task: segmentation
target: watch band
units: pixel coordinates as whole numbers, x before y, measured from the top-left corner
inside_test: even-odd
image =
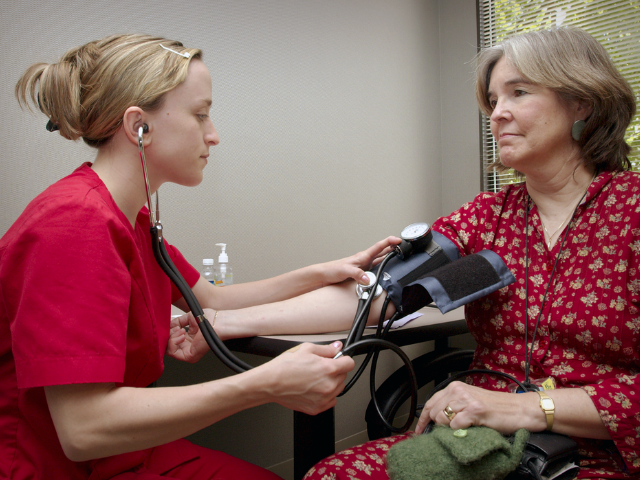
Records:
[[[550,431],[553,426],[555,409],[555,405],[552,399],[543,391],[537,391],[540,398],[540,406],[546,416],[547,426],[546,430]]]

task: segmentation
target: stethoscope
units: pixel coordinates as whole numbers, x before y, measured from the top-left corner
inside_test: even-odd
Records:
[[[215,355],[228,367],[237,373],[241,373],[253,368],[235,356],[222,342],[205,316],[202,307],[193,292],[172,261],[164,245],[162,225],[159,216],[159,202],[158,191],[156,190],[155,212],[152,208],[151,197],[143,141],[143,134],[149,130],[146,126],[138,128],[138,145],[145,183],[151,229],[150,227],[153,252],[157,262],[161,268],[181,293],[197,322],[208,345]]]
[[[373,299],[380,295],[382,288],[378,285],[385,267],[391,259],[397,256],[402,260],[415,253],[422,252],[428,249],[432,243],[433,235],[429,224],[421,222],[412,224],[404,228],[400,235],[401,243],[385,256],[382,262],[378,265],[377,274],[366,272],[370,279],[369,286],[356,285],[356,290],[359,300],[355,318],[342,350],[335,356],[353,355],[367,351],[367,356],[339,396],[344,395],[355,384],[371,361],[370,378],[370,394],[373,405],[380,419],[387,429],[393,432],[404,432],[408,430],[416,417],[418,388],[416,375],[410,360],[403,350],[395,344],[383,339],[387,334],[393,323],[400,316],[398,311],[391,316],[385,325],[385,318],[390,298],[386,297],[382,307],[376,331],[375,338],[361,340],[368,319]],[[376,397],[375,373],[380,349],[390,349],[400,357],[408,371],[410,379],[410,405],[408,419],[402,427],[396,427],[390,423],[382,412]]]
[[[355,318],[342,350],[333,358],[338,358],[343,355],[356,355],[367,351],[367,357],[340,395],[345,394],[360,377],[370,360],[372,361],[370,386],[375,407],[384,424],[393,432],[405,432],[413,422],[417,405],[417,379],[410,360],[401,348],[391,342],[383,339],[398,316],[397,311],[383,328],[384,319],[390,298],[385,298],[375,338],[361,340],[374,298],[379,295],[382,289],[379,285],[379,278],[384,268],[390,259],[397,256],[402,259],[414,252],[424,251],[432,239],[431,227],[425,223],[417,223],[404,228],[401,234],[402,242],[386,255],[378,267],[377,275],[367,271],[370,281],[368,286],[357,285],[356,290],[359,300]],[[145,125],[138,128],[138,145],[144,178],[149,213],[152,247],[155,259],[161,268],[180,292],[196,320],[205,340],[212,351],[225,365],[237,373],[245,372],[253,367],[235,356],[220,339],[207,319],[199,302],[191,289],[169,256],[163,240],[163,228],[160,220],[158,190],[156,190],[155,209],[152,209],[151,195],[143,143],[143,134],[148,132],[148,127]],[[375,369],[380,349],[389,349],[395,352],[402,360],[409,372],[412,388],[410,413],[406,424],[402,428],[395,427],[388,422],[382,413],[375,398]]]

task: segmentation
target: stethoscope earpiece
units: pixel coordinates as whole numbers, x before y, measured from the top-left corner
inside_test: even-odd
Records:
[[[138,128],[138,138],[139,142],[141,141],[142,137],[142,135],[149,132],[149,128],[147,124],[144,124]]]

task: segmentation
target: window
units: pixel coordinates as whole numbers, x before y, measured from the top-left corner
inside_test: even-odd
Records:
[[[616,66],[631,85],[638,101],[640,97],[640,0],[582,0],[578,1],[562,0],[479,0],[479,18],[480,48],[488,47],[500,42],[507,35],[563,25],[571,25],[584,29],[596,38],[608,51]],[[502,185],[513,182],[515,178],[513,173],[507,172],[499,174],[486,168],[494,161],[497,154],[497,147],[491,135],[488,118],[482,114],[481,124],[482,136],[482,159],[483,191],[498,191]],[[633,149],[629,157],[635,171],[640,171],[640,112],[637,112],[627,132],[626,141]]]

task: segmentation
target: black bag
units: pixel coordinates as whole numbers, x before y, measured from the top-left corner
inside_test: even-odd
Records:
[[[530,433],[521,461],[516,470],[507,476],[506,480],[522,480],[526,479],[537,480],[544,478],[559,480],[568,480],[576,478],[579,472],[579,461],[576,442],[568,436],[545,431]]]
[[[547,431],[530,433],[521,461],[517,468],[505,477],[505,480],[541,480],[545,479],[552,480],[571,480],[577,477],[579,470],[579,460],[577,443],[568,436]],[[485,374],[502,376],[516,383],[523,391],[527,391],[526,387],[514,377],[505,373],[488,370],[479,369],[461,372],[451,376],[436,386],[430,394],[429,398],[436,392],[444,388],[453,381],[474,374]],[[428,427],[425,432],[429,431]]]

